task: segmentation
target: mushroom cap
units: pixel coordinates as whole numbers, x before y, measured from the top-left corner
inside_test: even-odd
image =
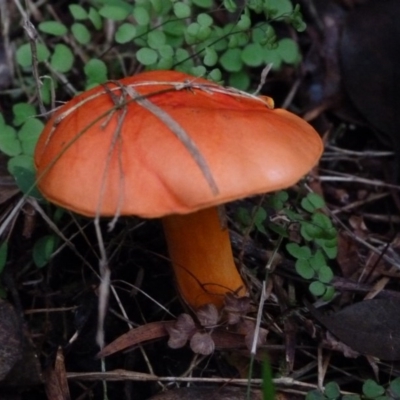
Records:
[[[150,218],[173,214],[183,214],[263,192],[273,191],[288,187],[295,183],[316,164],[323,150],[322,142],[316,131],[306,122],[290,112],[280,109],[270,109],[265,98],[252,96],[177,71],[154,71],[143,73],[94,88],[79,95],[56,110],[40,137],[35,152],[38,188],[49,201],[78,213],[89,216],[137,215]],[[132,99],[128,88],[133,89],[176,121],[194,143],[208,166],[201,168],[187,148],[170,127],[139,101]],[[214,192],[204,173],[207,167],[219,190]]]

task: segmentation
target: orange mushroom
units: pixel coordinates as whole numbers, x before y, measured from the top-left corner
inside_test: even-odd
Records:
[[[221,225],[216,206],[232,200],[288,187],[295,183],[316,164],[323,150],[321,139],[312,127],[300,118],[285,110],[270,108],[269,99],[259,98],[175,71],[152,71],[106,84],[83,93],[59,108],[47,124],[36,147],[35,160],[39,189],[47,199],[56,204],[86,216],[136,215],[147,218],[163,217],[163,225],[179,291],[186,302],[195,309],[210,302],[220,307],[225,293],[246,294],[246,288],[235,266],[227,228]]]

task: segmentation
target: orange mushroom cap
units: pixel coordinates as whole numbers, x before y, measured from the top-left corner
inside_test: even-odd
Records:
[[[322,141],[313,128],[299,117],[282,109],[269,109],[265,100],[224,88],[212,82],[174,71],[152,71],[94,88],[79,95],[58,109],[47,124],[36,147],[35,156],[39,189],[50,201],[84,215],[137,215],[150,218],[173,214],[184,214],[254,194],[282,189],[295,183],[316,164],[323,150]],[[216,184],[218,192],[213,192],[202,170],[183,143],[161,119],[121,90],[121,86],[131,87],[161,109],[180,125],[197,146]],[[118,106],[123,98],[127,101]]]

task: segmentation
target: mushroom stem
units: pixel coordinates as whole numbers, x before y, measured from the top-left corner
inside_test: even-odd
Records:
[[[223,303],[224,295],[229,292],[233,292],[239,295],[245,295],[246,291],[244,283],[238,272],[234,262],[230,241],[228,229],[221,224],[217,207],[213,207],[185,215],[171,215],[163,218],[163,224],[170,256],[174,270],[179,291],[186,303],[194,309],[211,302],[221,309]]]

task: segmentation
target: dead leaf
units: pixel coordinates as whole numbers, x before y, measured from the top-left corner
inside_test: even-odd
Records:
[[[180,348],[186,345],[187,341],[191,338],[196,331],[196,327],[192,317],[188,314],[185,313],[178,316],[176,323],[173,325],[167,325],[166,329],[169,335],[168,346],[174,349]]]
[[[48,399],[55,400],[70,400],[70,395],[66,373],[64,358],[64,356],[61,348],[59,348],[57,352],[55,363],[54,367],[52,366],[47,370],[45,380],[45,388]]]
[[[209,355],[213,353],[215,348],[215,344],[209,333],[205,332],[196,332],[192,337],[190,340],[190,347],[194,353],[200,354],[203,355]]]
[[[209,303],[202,306],[196,311],[196,315],[199,322],[201,326],[206,327],[212,327],[216,325],[217,325],[219,318],[219,314],[218,310],[214,304]]]
[[[328,315],[324,314],[307,302],[305,302],[312,315],[332,333],[344,343],[349,346],[354,350],[362,354],[377,357],[381,359],[391,361],[400,359],[400,322],[399,318],[400,302],[398,299],[373,299],[356,303],[341,310],[341,311]]]
[[[224,311],[227,317],[227,321],[229,325],[233,325],[239,323],[240,319],[244,316],[250,311],[251,307],[251,301],[249,297],[238,297],[230,293],[226,293],[224,300]]]
[[[106,357],[115,353],[126,349],[145,342],[151,340],[157,339],[168,336],[168,329],[175,326],[176,321],[161,321],[157,322],[149,323],[129,331],[106,346],[97,354],[97,358]],[[244,347],[244,337],[242,334],[215,329],[211,334],[213,340],[217,349],[238,349]]]
[[[18,321],[18,317],[13,307],[7,302],[0,299],[0,381],[3,380],[16,363],[22,356],[22,334],[20,325]]]

